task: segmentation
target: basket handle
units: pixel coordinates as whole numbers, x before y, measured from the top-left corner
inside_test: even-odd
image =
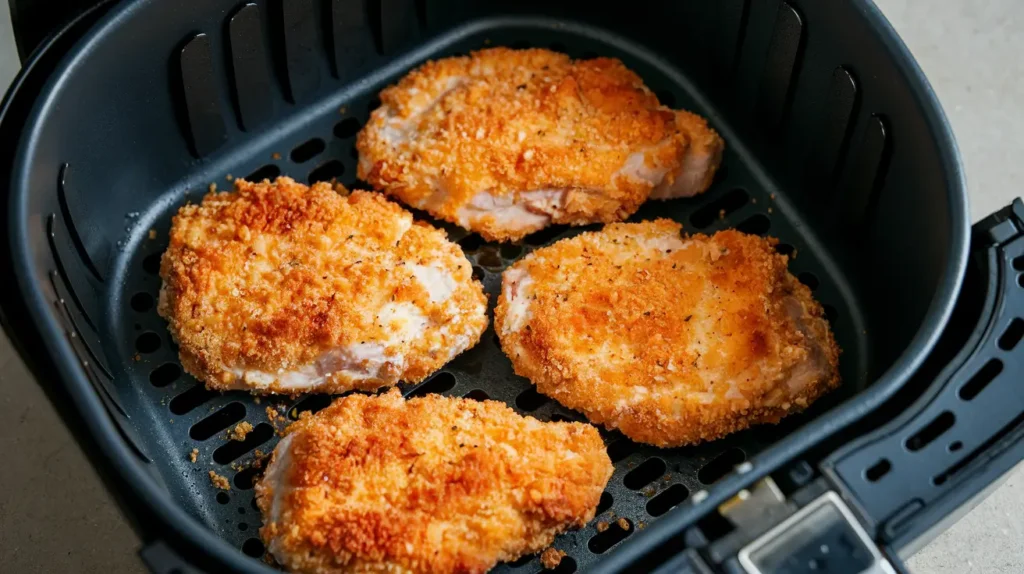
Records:
[[[973,228],[971,265],[956,309],[936,349],[908,387],[924,390],[916,401],[885,424],[842,448],[823,461],[821,469],[856,507],[864,520],[876,529],[876,539],[905,557],[914,552],[991,491],[1024,457],[1024,203],[1018,198],[1012,204],[979,222]]]

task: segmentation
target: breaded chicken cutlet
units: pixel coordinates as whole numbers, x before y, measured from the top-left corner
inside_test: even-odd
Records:
[[[545,423],[519,415],[500,402],[431,396],[406,400],[395,389],[378,396],[351,395],[292,425],[276,448],[263,478],[256,486],[256,498],[265,523],[260,532],[270,554],[290,571],[316,574],[378,572],[413,573],[483,573],[498,563],[543,550],[559,532],[590,522],[613,469],[597,429],[582,423]]]
[[[813,299],[809,289],[787,271],[787,257],[772,249],[776,241],[731,230],[681,238],[681,225],[664,218],[651,222],[610,225],[600,232],[586,233],[535,251],[506,270],[495,316],[495,330],[517,373],[530,379],[541,392],[636,441],[667,448],[711,440],[759,423],[773,422],[802,409],[839,384],[837,347],[820,304]]]
[[[401,381],[418,382],[478,341],[487,324],[485,295],[461,249],[437,229],[414,221],[410,213],[376,193],[357,191],[346,197],[324,182],[308,187],[283,176],[272,183],[236,180],[234,192],[210,193],[200,203],[183,206],[173,220],[168,248],[162,257],[160,275],[163,280],[158,308],[179,348],[182,366],[213,390],[245,389],[257,393],[341,392],[353,389],[374,389]]]
[[[458,57],[428,62],[380,93],[381,104],[357,138],[359,177],[403,202],[493,240],[516,240],[554,223],[578,225],[623,220],[649,198],[665,199],[699,194],[710,186],[725,144],[700,116],[662,106],[640,78],[616,59],[602,58],[572,61],[567,55],[541,49],[517,50],[493,48]]]

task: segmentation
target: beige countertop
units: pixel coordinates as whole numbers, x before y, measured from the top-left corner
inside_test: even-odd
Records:
[[[6,457],[0,469],[0,571],[26,573],[40,572],[127,573],[144,571],[135,553],[139,543],[65,427],[6,340],[0,334],[0,418],[5,424],[0,436],[0,450]],[[1024,176],[1024,48],[1024,2],[1017,0],[965,0],[945,2],[933,0],[876,0],[914,53],[935,88],[951,120],[966,164],[974,221],[1024,193],[1020,183]],[[958,574],[983,573],[1024,573],[1024,470],[1018,469],[991,495],[908,561],[913,572]],[[0,7],[0,86],[12,77],[18,64],[13,48],[8,14]]]

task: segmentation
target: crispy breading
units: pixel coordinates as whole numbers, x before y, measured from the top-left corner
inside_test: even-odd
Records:
[[[315,415],[294,423],[274,452],[263,479],[256,486],[256,499],[265,521],[260,533],[274,559],[291,571],[309,573],[401,572],[406,573],[483,573],[498,563],[547,548],[558,533],[591,521],[613,468],[596,428],[583,423],[545,423],[517,414],[502,403],[432,395],[406,400],[395,389],[378,396],[353,395],[339,399]]]
[[[585,233],[531,253],[504,272],[503,290],[495,312],[495,326],[506,354],[512,359],[516,373],[531,379],[538,391],[584,413],[591,421],[618,429],[635,441],[666,447],[709,441],[757,423],[772,422],[799,410],[839,384],[838,349],[820,304],[813,299],[809,289],[787,271],[787,259],[772,248],[776,241],[731,230],[681,238],[681,225],[663,218],[652,222],[610,225],[600,232]]]
[[[360,178],[406,203],[476,232],[491,240],[516,240],[551,223],[582,224],[623,220],[650,196],[664,199],[703,192],[710,185],[724,146],[720,137],[697,115],[664,107],[638,76],[615,58],[572,61],[567,55],[541,49],[517,50],[494,48],[472,53],[469,57],[452,57],[426,63],[380,93],[381,104],[357,138]]]
[[[407,211],[376,193],[357,191],[345,197],[324,182],[307,187],[283,176],[272,183],[235,180],[235,192],[209,193],[199,205],[184,205],[173,219],[169,246],[162,259],[160,273],[163,280],[158,309],[179,346],[183,368],[216,390],[242,388],[257,392],[295,393],[304,391],[341,392],[353,389],[375,389],[398,381],[421,381],[461,351],[474,345],[487,325],[486,298],[461,248],[448,240],[443,232],[415,221]]]

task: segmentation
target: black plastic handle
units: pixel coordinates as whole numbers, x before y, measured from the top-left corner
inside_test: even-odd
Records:
[[[876,539],[887,548],[908,555],[940,528],[948,517],[981,495],[1024,458],[1024,230],[1024,203],[1020,199],[975,225],[972,241],[972,259],[958,306],[940,343],[909,389],[926,388],[917,400],[887,423],[837,451],[822,463],[822,467],[876,531]]]

